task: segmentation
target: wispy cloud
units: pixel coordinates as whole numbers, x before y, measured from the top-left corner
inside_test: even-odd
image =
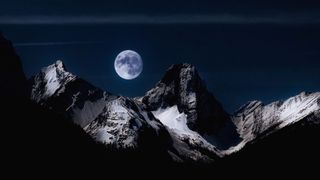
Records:
[[[247,16],[243,15],[221,14],[212,15],[208,14],[195,14],[191,15],[187,14],[161,15],[155,15],[151,16],[135,14],[129,14],[125,15],[96,16],[45,16],[41,15],[37,16],[0,16],[0,24],[25,25],[39,24],[40,25],[44,24],[63,25],[91,24],[190,24],[213,23],[240,24],[272,23],[279,24],[283,23],[288,24],[316,24],[320,23],[320,19],[318,15],[298,14],[274,15],[255,16],[253,15]]]
[[[47,46],[64,45],[70,45],[81,44],[79,45],[84,44],[99,44],[104,42],[94,41],[66,41],[64,42],[32,42],[18,43],[14,43],[15,48],[16,47],[20,47],[37,46]]]

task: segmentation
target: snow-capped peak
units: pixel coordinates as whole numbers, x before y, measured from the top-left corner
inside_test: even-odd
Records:
[[[61,71],[66,71],[64,63],[63,64],[62,60],[57,60],[55,63],[55,67]]]
[[[59,74],[68,73],[64,64],[62,61],[63,60],[58,60],[53,64],[43,68],[42,69],[41,71],[46,74],[50,72],[51,71],[55,71]]]
[[[56,63],[42,70],[45,75],[45,79],[47,83],[46,86],[47,92],[46,90],[46,95],[50,96],[50,95],[54,94],[56,90],[60,87],[61,83],[70,73],[66,72],[63,65],[62,61],[58,60]]]
[[[47,67],[43,68],[42,68],[41,72],[34,77],[34,82],[35,82],[32,89],[32,99],[35,99],[36,101],[40,101],[40,100],[51,96],[57,92],[60,88],[63,92],[63,86],[76,78],[76,76],[66,71],[65,66],[61,60],[57,60],[55,63]]]
[[[39,103],[44,105],[60,113],[63,113],[70,117],[74,122],[82,127],[87,125],[96,118],[103,109],[106,101],[110,96],[109,92],[105,92],[100,89],[95,87],[89,83],[67,71],[64,64],[60,59],[53,64],[46,67],[42,68],[41,72],[36,75],[33,79],[33,85],[31,93],[31,98]]]

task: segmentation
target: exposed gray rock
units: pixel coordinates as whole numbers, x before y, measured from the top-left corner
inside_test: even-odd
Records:
[[[162,107],[162,109],[176,105],[180,112],[184,112],[187,116],[188,127],[192,130],[198,131],[200,133],[207,133],[211,134],[218,130],[225,122],[229,120],[229,116],[224,110],[222,106],[206,88],[204,81],[200,77],[194,66],[185,63],[183,64],[177,64],[170,67],[167,71],[162,79],[157,83],[155,87],[146,93],[142,100],[143,103],[146,104],[149,111],[154,111]]]

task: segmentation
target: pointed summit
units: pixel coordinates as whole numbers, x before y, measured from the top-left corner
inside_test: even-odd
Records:
[[[35,83],[33,85],[31,95],[32,93],[32,99],[36,100],[38,102],[42,99],[46,99],[46,98],[51,96],[56,93],[59,89],[63,90],[63,88],[67,83],[76,79],[77,77],[69,72],[67,72],[65,66],[61,60],[57,60],[55,63],[47,67],[43,68],[42,69],[35,77],[33,77]]]
[[[67,71],[67,70],[64,63],[63,64],[62,60],[57,60],[55,63],[55,67],[60,70]]]
[[[67,72],[66,66],[65,65],[62,60],[58,60],[53,64],[43,68],[42,69],[41,71],[44,73],[46,73],[53,70],[54,71],[55,71],[60,74],[62,74],[66,72]]]
[[[193,65],[185,63],[181,63],[183,64],[175,64],[170,67],[166,72],[164,76],[160,81],[159,83],[162,83],[167,84],[175,80],[185,78],[183,79],[188,78],[191,80],[191,79],[200,78],[196,69]]]
[[[207,89],[204,81],[200,77],[198,72],[194,66],[190,64],[184,63],[182,64],[176,64],[171,66],[166,72],[162,79],[158,82],[154,88],[147,92],[141,101],[148,106],[149,111],[155,111],[159,109],[163,109],[177,105],[179,112],[187,114],[187,124],[190,129],[203,133],[212,133],[224,123],[228,118],[228,114],[223,109],[221,105]]]

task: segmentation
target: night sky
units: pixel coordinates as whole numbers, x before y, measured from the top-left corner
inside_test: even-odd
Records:
[[[304,91],[320,91],[320,2],[316,1],[253,1],[196,1],[161,1],[157,3],[150,1],[120,1],[116,3],[97,1],[76,1],[71,2],[59,0],[11,0],[1,2],[0,11],[0,29],[5,36],[13,42],[22,60],[25,73],[29,77],[36,73],[43,67],[53,63],[60,58],[65,63],[69,71],[108,91],[130,97],[141,96],[159,81],[169,66],[175,63],[187,62],[196,66],[202,78],[206,81],[208,88],[219,100],[230,114],[249,100],[261,100],[267,103],[292,96]],[[139,77],[130,81],[121,79],[113,69],[114,60],[118,53],[127,49],[131,49],[139,53],[143,59],[144,69]]]

